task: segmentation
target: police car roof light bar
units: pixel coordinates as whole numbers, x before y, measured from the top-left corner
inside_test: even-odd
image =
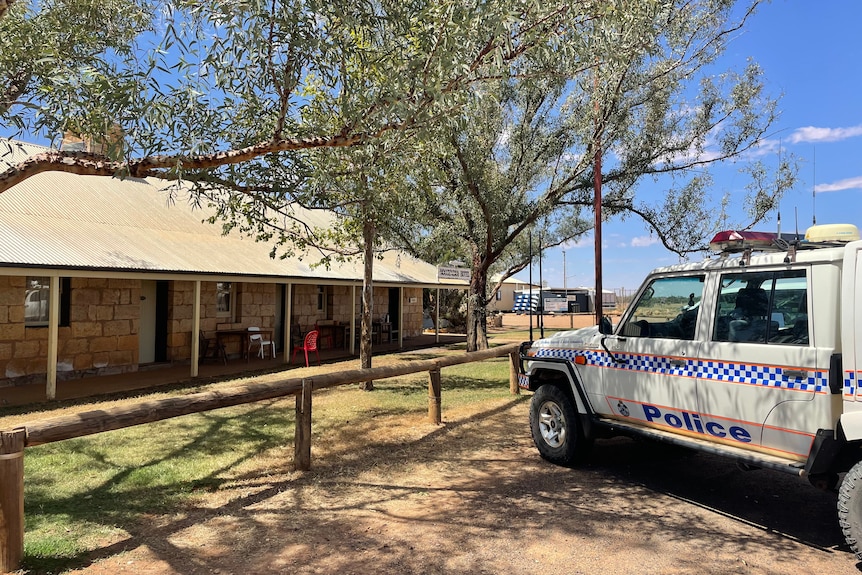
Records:
[[[715,252],[730,253],[742,252],[747,249],[766,250],[779,248],[774,244],[777,237],[776,233],[766,232],[744,231],[735,231],[729,230],[717,233],[709,243],[710,250]]]

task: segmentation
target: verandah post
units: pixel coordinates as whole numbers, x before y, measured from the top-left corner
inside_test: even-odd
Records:
[[[23,557],[24,541],[24,474],[23,457],[26,438],[26,432],[22,429],[17,429],[10,432],[0,431],[0,574],[18,570]]]
[[[441,370],[438,368],[429,371],[429,402],[428,415],[430,423],[439,424],[442,422],[441,409]]]
[[[302,391],[296,395],[296,418],[295,441],[295,466],[297,470],[305,471],[310,469],[311,457],[311,435],[312,413],[312,397],[313,383],[312,379],[302,379]]]

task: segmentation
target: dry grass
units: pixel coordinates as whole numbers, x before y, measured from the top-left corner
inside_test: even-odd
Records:
[[[217,410],[27,449],[25,460],[25,563],[33,573],[52,573],[85,560],[96,548],[121,544],[148,523],[174,526],[173,515],[220,508],[271,489],[273,484],[289,484],[301,476],[293,470],[294,397],[290,397]],[[342,476],[389,474],[393,462],[403,461],[404,450],[439,429],[428,421],[427,373],[375,382],[375,391],[370,393],[352,385],[316,392],[314,398],[312,459],[333,484]],[[508,359],[504,358],[444,369],[444,414],[456,418],[508,399]],[[275,381],[285,376],[276,373],[253,378],[190,386],[175,386],[149,393],[73,402],[40,408],[38,419],[131,404],[140,401],[187,394],[252,381]],[[438,349],[375,357],[375,367],[462,352],[458,349]],[[0,428],[9,429],[33,419],[35,414],[20,411],[0,417]],[[325,508],[328,494],[310,487],[303,497],[305,503]],[[356,367],[354,361],[305,369],[302,376]],[[184,534],[192,545],[208,532],[191,530]],[[377,454],[368,459],[369,446]]]

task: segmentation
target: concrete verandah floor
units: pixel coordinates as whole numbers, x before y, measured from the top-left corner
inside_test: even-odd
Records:
[[[223,379],[229,376],[250,377],[259,374],[305,367],[304,355],[301,351],[296,354],[295,361],[285,364],[283,355],[280,351],[274,359],[253,357],[248,360],[240,358],[229,358],[226,364],[219,360],[208,359],[199,365],[198,376],[192,379],[189,364],[145,366],[136,372],[112,375],[96,376],[57,382],[56,400],[60,401],[146,389],[175,384],[200,382],[204,383],[214,379]],[[385,354],[459,343],[465,343],[465,335],[440,334],[439,341],[432,333],[404,340],[400,349],[397,342],[386,344],[374,344],[373,355]],[[18,386],[0,387],[0,407],[47,403],[45,383]],[[358,353],[353,356],[345,349],[330,349],[319,352],[321,363],[344,360],[353,357],[358,359]],[[310,364],[316,363],[316,356],[313,352],[309,357]]]

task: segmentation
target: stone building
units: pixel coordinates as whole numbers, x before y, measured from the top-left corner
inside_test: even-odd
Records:
[[[235,232],[223,234],[221,225],[206,222],[213,212],[204,206],[193,208],[176,188],[169,194],[163,181],[148,179],[120,179],[49,172],[36,175],[0,194],[0,387],[45,382],[49,399],[57,381],[68,381],[87,376],[133,372],[152,364],[189,364],[192,376],[197,374],[200,334],[208,337],[257,327],[269,333],[281,354],[296,335],[318,327],[328,345],[354,350],[361,306],[362,262],[333,262],[328,266],[315,266],[322,253],[306,253],[284,258],[271,257],[271,246]],[[402,340],[422,334],[422,290],[461,287],[463,282],[438,280],[436,267],[394,250],[374,262],[373,301],[374,343]],[[1,161],[14,164],[47,148],[0,139]],[[298,210],[293,215],[313,227],[339,225],[332,214]],[[241,356],[245,351],[246,338],[225,338],[227,356]]]

